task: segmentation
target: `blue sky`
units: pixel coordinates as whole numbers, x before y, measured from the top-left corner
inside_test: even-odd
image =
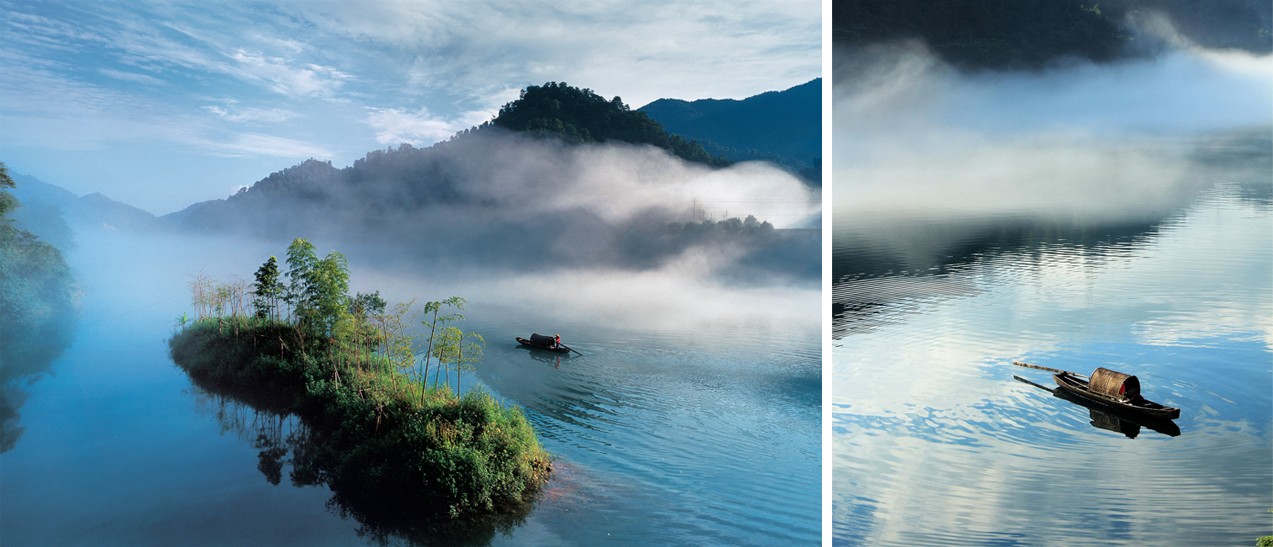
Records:
[[[382,1],[338,2],[28,2],[0,0],[0,134],[0,157],[11,169],[83,194],[96,191],[161,215],[198,201],[225,197],[241,186],[311,157],[345,167],[368,151],[405,142],[425,146],[489,119],[524,86],[560,80],[639,107],[659,98],[739,98],[796,85],[821,76],[821,1],[685,2],[650,0],[577,2],[551,7],[539,2]]]

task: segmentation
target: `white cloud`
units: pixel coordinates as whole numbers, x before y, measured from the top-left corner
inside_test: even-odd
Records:
[[[422,107],[415,111],[409,111],[393,108],[368,108],[367,123],[375,130],[377,143],[392,145],[406,143],[417,145],[427,145],[446,139],[459,131],[479,124],[489,119],[490,115],[485,112],[466,112],[453,119],[436,116],[426,107]]]
[[[230,71],[246,80],[264,83],[268,88],[276,93],[291,96],[329,98],[334,98],[342,85],[353,76],[334,68],[310,63],[298,64],[288,59],[238,49],[229,55],[237,64],[237,68]]]
[[[135,72],[125,71],[106,68],[99,68],[99,73],[118,80],[157,86],[168,85],[164,81],[151,75]]]
[[[324,147],[289,138],[255,133],[240,133],[225,139],[213,139],[198,138],[197,143],[214,153],[228,157],[250,157],[263,155],[301,160],[307,158],[323,159],[335,156],[332,151]]]
[[[255,124],[266,123],[280,123],[299,117],[299,113],[289,110],[278,108],[254,108],[250,107],[244,108],[237,107],[237,101],[230,100],[221,105],[205,105],[203,109],[214,114],[220,118],[230,122]]]
[[[540,4],[380,2],[368,5],[312,3],[301,7],[302,16],[323,31],[381,45],[410,67],[410,81],[457,94],[484,93],[512,82],[518,87],[553,80],[593,88],[606,95],[617,94],[636,107],[658,98],[743,97],[784,86],[800,84],[821,74],[821,3],[807,0],[800,3],[755,2],[711,4],[604,2],[551,6]]]

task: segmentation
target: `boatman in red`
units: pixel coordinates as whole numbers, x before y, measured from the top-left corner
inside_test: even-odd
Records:
[[[555,333],[554,338],[554,347],[560,347],[560,335]]]

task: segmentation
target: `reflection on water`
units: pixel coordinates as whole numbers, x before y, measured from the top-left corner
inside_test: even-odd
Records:
[[[877,322],[889,323],[892,317],[902,316],[933,300],[971,296],[979,290],[967,273],[997,259],[1017,261],[1023,273],[1056,259],[1080,261],[1090,267],[1129,258],[1161,229],[1163,222],[1127,222],[1095,227],[1073,220],[1026,219],[1012,216],[959,220],[900,217],[885,221],[874,219],[860,223],[854,221],[836,222],[833,275],[837,281],[833,287],[833,336],[839,338],[851,332],[873,328]]]
[[[292,447],[304,444],[308,438],[308,430],[296,416],[258,409],[229,397],[210,393],[201,389],[194,389],[194,394],[197,408],[202,412],[214,414],[223,433],[232,433],[241,440],[251,443],[254,449],[260,450],[258,467],[269,483],[276,486],[280,484],[284,465],[290,465]]]
[[[50,373],[51,364],[62,354],[72,341],[77,318],[72,296],[73,281],[59,255],[55,264],[62,268],[57,277],[36,271],[31,278],[19,277],[36,268],[21,264],[18,273],[0,268],[0,339],[0,453],[12,450],[25,430],[20,421],[21,409],[27,398],[27,386]],[[9,254],[22,258],[19,252],[6,253],[5,242],[0,242],[0,255]],[[0,258],[15,260],[12,256]],[[0,225],[0,236],[4,227]]]
[[[254,406],[232,396],[220,395],[197,389],[196,396],[200,407],[214,413],[223,433],[230,432],[259,451],[257,468],[269,483],[276,486],[282,481],[285,467],[291,485],[297,487],[324,485],[333,488],[333,495],[326,506],[342,518],[351,518],[359,523],[357,534],[380,544],[403,541],[416,545],[487,545],[497,532],[507,533],[523,522],[533,505],[525,504],[501,515],[457,521],[435,519],[427,515],[382,511],[359,502],[364,493],[345,491],[349,485],[329,484],[335,470],[329,468],[330,459],[323,454],[332,449],[297,417]]]
[[[564,357],[568,361],[571,355],[534,348],[518,344],[518,349],[525,351],[531,358],[541,362],[554,368],[560,368]]]
[[[1023,543],[1248,544],[1269,532],[1267,511],[1273,504],[1273,332],[1273,218],[1268,171],[1250,183],[1220,183],[1167,217],[1139,224],[1023,223],[1002,219],[982,219],[957,230],[947,218],[911,226],[911,233],[857,233],[857,244],[842,246],[837,232],[836,251],[851,254],[875,244],[862,260],[841,259],[832,299],[836,301],[832,415],[833,535],[837,543],[874,545]],[[1153,379],[1149,397],[1185,410],[1177,422],[1149,423],[1070,400],[1063,403],[1013,379],[1012,360],[1042,362],[1069,371],[1102,366]],[[909,253],[902,241],[914,236],[923,242]]]
[[[1158,427],[1150,425],[1143,425],[1131,417],[1121,417],[1111,413],[1094,409],[1090,409],[1091,424],[1095,427],[1121,433],[1131,439],[1135,439],[1139,434],[1142,427],[1148,427],[1152,430],[1172,437],[1180,435],[1179,427],[1170,420],[1159,420],[1155,422]]]

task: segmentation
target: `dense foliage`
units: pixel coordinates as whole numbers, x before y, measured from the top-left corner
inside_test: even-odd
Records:
[[[169,341],[173,359],[201,387],[275,413],[300,415],[308,431],[303,443],[292,446],[292,480],[299,484],[328,484],[345,510],[383,526],[406,522],[419,527],[517,510],[532,499],[551,471],[549,455],[541,449],[532,427],[518,408],[506,407],[481,390],[460,395],[451,389],[450,374],[455,372],[457,392],[461,373],[481,358],[481,337],[455,327],[464,299],[453,298],[424,305],[424,322],[429,342],[422,361],[413,348],[424,344],[405,333],[410,303],[390,306],[376,293],[347,295],[348,269],[342,255],[334,252],[319,260],[311,243],[299,238],[288,248],[288,270],[280,276],[273,256],[259,270],[250,295],[243,284],[218,284],[202,278],[194,283],[196,319],[181,318],[182,330]],[[282,457],[274,447],[262,459]]]
[[[1236,47],[1264,53],[1273,49],[1270,25],[1273,4],[1260,0],[1236,0],[1220,2],[1181,0],[854,0],[837,2],[833,6],[833,38],[837,44],[852,46],[906,39],[921,39],[940,57],[954,65],[974,69],[1040,68],[1067,57],[1103,62],[1154,49],[1151,44],[1137,43],[1135,33],[1126,23],[1154,11],[1171,17],[1178,31],[1207,47]]]
[[[709,155],[698,143],[667,132],[661,125],[642,112],[632,110],[617,96],[608,101],[590,90],[572,87],[564,83],[550,82],[540,86],[529,86],[522,91],[519,99],[505,105],[493,121],[493,125],[516,131],[520,131],[542,136],[555,136],[573,143],[587,143],[617,140],[635,144],[650,144],[664,149],[681,158],[716,166],[728,165],[729,161]]]
[[[17,423],[18,411],[23,396],[18,387],[19,381],[30,381],[42,374],[70,343],[75,306],[74,301],[75,291],[72,273],[58,249],[26,231],[16,227],[10,215],[20,204],[8,191],[16,186],[4,164],[0,162],[0,453],[14,447],[23,430]]]

